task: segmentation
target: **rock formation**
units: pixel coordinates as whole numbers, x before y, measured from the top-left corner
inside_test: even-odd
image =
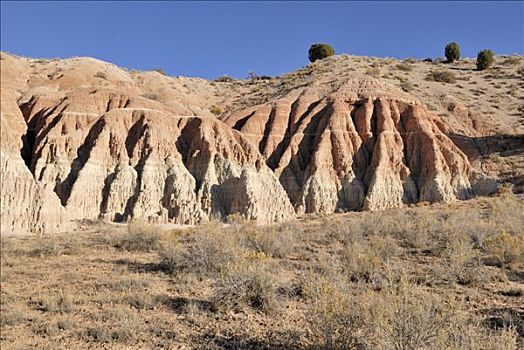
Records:
[[[49,232],[69,229],[72,220],[101,219],[120,222],[138,218],[152,222],[188,224],[238,214],[263,224],[291,219],[296,213],[328,213],[353,210],[377,210],[420,201],[447,201],[467,198],[473,194],[471,181],[477,177],[466,156],[448,137],[445,125],[427,110],[421,102],[390,85],[375,79],[350,79],[336,86],[324,84],[293,89],[265,103],[223,114],[218,119],[206,110],[216,91],[201,81],[191,81],[209,93],[207,98],[197,99],[178,86],[167,88],[171,82],[157,72],[158,90],[164,92],[166,98],[144,94],[148,87],[147,75],[136,77],[96,60],[67,60],[60,66],[61,75],[48,75],[48,80],[29,68],[31,60],[3,55],[1,117],[2,233]]]
[[[247,135],[265,157],[270,168],[274,170],[297,211],[306,213],[357,210],[373,210],[399,206],[403,203],[447,201],[457,198],[465,199],[471,195],[469,178],[473,172],[467,158],[440,129],[423,105],[399,92],[391,94],[386,84],[371,79],[349,81],[336,91],[320,96],[318,90],[307,88],[298,93],[294,92],[276,101],[234,113],[224,119],[227,124]]]

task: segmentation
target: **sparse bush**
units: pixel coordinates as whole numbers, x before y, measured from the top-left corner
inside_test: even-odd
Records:
[[[445,261],[445,265],[443,271],[437,273],[442,277],[448,278],[452,282],[457,282],[461,284],[470,284],[478,281],[481,277],[479,270],[480,265],[478,253],[473,248],[473,243],[471,243],[469,237],[460,235],[453,235],[450,240],[448,240],[446,247],[442,255]]]
[[[279,303],[274,279],[272,274],[268,272],[262,267],[258,265],[246,266],[242,266],[220,277],[217,281],[215,287],[215,291],[212,298],[213,304],[220,309],[228,309],[238,307],[244,304],[266,313],[275,313],[278,309]]]
[[[115,309],[107,309],[100,314],[96,315],[96,324],[93,326],[87,329],[87,336],[96,342],[125,342],[133,338],[133,336],[140,331],[140,323],[138,323],[131,312],[127,310]]]
[[[63,330],[69,330],[74,328],[75,326],[74,322],[69,319],[65,318],[63,319],[59,319],[56,324],[57,324],[58,329]]]
[[[28,251],[27,250],[27,255],[31,257],[37,257],[41,258],[42,257],[57,256],[62,254],[63,250],[60,243],[57,239],[51,238],[41,238],[36,242],[36,246]]]
[[[312,44],[309,50],[308,56],[310,61],[313,62],[326,58],[335,54],[335,52],[334,48],[327,44],[323,43]]]
[[[248,225],[244,226],[243,230],[245,233],[247,247],[252,249],[258,252],[262,252],[271,257],[283,258],[291,252],[297,239],[297,234],[298,228],[290,224],[285,225],[275,226],[264,230],[253,227],[248,228]]]
[[[459,45],[455,42],[450,42],[445,48],[445,56],[447,60],[447,62],[451,63],[455,61],[460,59],[461,54]]]
[[[332,350],[361,349],[364,344],[366,339],[370,331],[370,326],[368,318],[369,311],[367,302],[361,298],[353,297],[348,286],[333,278],[333,276],[316,276],[313,303],[307,315],[309,325],[310,341],[313,348]]]
[[[397,69],[402,71],[409,72],[413,70],[412,64],[409,64],[411,63],[404,61],[406,62],[399,63],[396,67]]]
[[[165,76],[167,76],[167,73],[161,68],[155,68],[153,71],[157,72]]]
[[[487,350],[517,350],[517,335],[514,329],[505,327],[498,331],[490,331],[485,329],[475,321],[467,319],[462,316],[447,325],[446,334],[443,335],[436,341],[431,349],[445,349],[476,350],[480,349]]]
[[[366,69],[366,74],[375,77],[379,77],[380,75],[380,69],[376,67],[372,67],[374,68],[370,68]]]
[[[151,284],[150,280],[143,277],[139,277],[135,278],[129,278],[116,280],[109,283],[110,290],[128,292],[139,291],[148,288]]]
[[[406,92],[410,92],[413,88],[413,85],[407,80],[403,80],[400,82],[400,86],[402,90]]]
[[[259,79],[258,75],[254,72],[252,71],[248,71],[248,79],[250,83],[255,83],[258,79],[259,81]]]
[[[216,82],[233,82],[234,80],[234,79],[227,75],[223,75],[223,76],[218,77],[215,79],[213,80]]]
[[[444,332],[454,313],[454,310],[442,303],[438,297],[426,291],[422,288],[405,281],[396,288],[381,293],[372,314],[376,329],[375,335],[377,343],[381,349],[389,350],[422,349],[430,348],[435,339]]]
[[[456,82],[456,77],[454,73],[446,70],[434,70],[436,71],[432,71],[426,76],[426,80],[431,81],[441,82],[448,83],[452,83],[452,84]]]
[[[503,231],[488,238],[485,243],[485,250],[489,253],[491,258],[495,260],[496,264],[500,266],[506,266],[510,267],[524,264],[524,233],[513,234]]]
[[[162,260],[161,265],[168,271],[172,273],[178,272],[195,273],[199,275],[212,275],[218,273],[224,273],[240,259],[242,258],[243,253],[238,241],[238,236],[215,227],[208,225],[203,225],[195,230],[198,230],[192,234],[186,247],[182,247],[178,242],[172,242],[165,244],[160,251],[160,255]]]
[[[135,252],[150,252],[158,249],[160,245],[161,236],[159,232],[161,230],[157,226],[137,221],[135,221],[128,224],[128,233],[116,236],[115,236],[113,244],[117,249]]]
[[[101,72],[97,72],[94,76],[94,77],[102,79],[107,80],[107,75],[105,73]]]
[[[214,105],[210,107],[210,112],[217,116],[221,115],[224,111],[221,107]]]
[[[519,63],[520,63],[521,59],[519,56],[509,56],[511,57],[507,57],[502,63],[504,65],[515,65]]]
[[[343,249],[340,256],[342,264],[349,278],[353,281],[370,281],[374,276],[376,274],[380,272],[382,264],[381,258],[370,251],[369,246],[364,240],[353,242]]]
[[[477,69],[481,71],[486,69],[491,66],[494,62],[494,55],[492,51],[488,49],[487,49],[480,51],[477,56],[477,60],[476,63]]]
[[[5,310],[3,308],[0,312],[0,326],[4,327],[5,326],[15,326],[25,321],[27,317],[22,310],[18,309],[10,308]]]
[[[154,93],[146,93],[141,96],[151,100],[157,100],[159,99],[159,95]]]
[[[126,293],[123,299],[123,302],[137,309],[152,309],[158,304],[161,299],[147,292],[140,291],[133,293]]]
[[[57,313],[71,313],[74,309],[74,304],[72,296],[68,294],[61,290],[57,295],[53,296],[43,296],[36,300],[35,303],[38,310],[46,312]]]

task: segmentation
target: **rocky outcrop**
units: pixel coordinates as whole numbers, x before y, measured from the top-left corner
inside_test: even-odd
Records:
[[[354,80],[325,95],[320,95],[316,89],[305,89],[298,93],[294,92],[274,102],[234,113],[224,119],[232,127],[246,134],[266,158],[268,166],[274,170],[298,212],[329,212],[353,210],[377,210],[420,201],[448,201],[458,198],[464,199],[471,195],[471,186],[469,181],[472,171],[467,158],[462,152],[441,130],[431,114],[418,102],[399,92],[395,93],[385,84],[375,80]]]
[[[22,137],[26,132],[26,125],[12,95],[7,89],[2,89],[1,101],[2,105],[0,116],[0,146],[0,165],[1,183],[0,190],[1,202],[0,213],[2,233],[6,234],[29,233],[42,234],[70,228],[68,216],[54,192],[52,187],[34,180],[20,153],[22,146]]]
[[[205,112],[205,103],[192,95],[185,85],[191,83],[215,93],[200,80],[181,80],[181,86],[170,85],[167,77],[145,74],[136,78],[101,61],[76,59],[66,61],[60,74],[48,74],[48,79],[34,74],[23,60],[10,57],[2,64],[1,139],[1,169],[2,233],[47,232],[70,229],[72,221],[84,219],[124,222],[135,218],[160,223],[194,224],[204,220],[222,219],[234,213],[263,224],[291,219],[298,213],[327,213],[355,210],[378,210],[421,201],[433,202],[469,198],[482,178],[474,171],[465,155],[448,136],[449,131],[439,118],[433,115],[417,100],[388,84],[374,79],[353,79],[333,84],[320,84],[292,89],[268,102],[215,117]],[[143,93],[150,86],[156,86],[164,97]]]
[[[67,95],[57,100],[35,96],[20,104],[30,129],[26,134],[27,164],[37,182],[42,184],[54,194],[66,211],[70,220],[102,218],[113,221],[127,221],[133,218],[140,218],[151,222],[192,224],[211,218],[221,218],[237,213],[261,223],[279,221],[293,216],[293,209],[283,189],[258,152],[243,136],[215,118],[171,115],[168,109],[151,109],[145,100],[95,90]]]

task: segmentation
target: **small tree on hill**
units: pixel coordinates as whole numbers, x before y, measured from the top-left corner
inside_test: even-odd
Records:
[[[312,44],[309,50],[309,60],[312,62],[331,56],[335,54],[335,51],[333,47],[327,44],[323,43]]]
[[[486,69],[494,63],[494,55],[492,51],[488,49],[487,49],[480,51],[477,56],[477,60],[476,64],[478,70],[484,70]]]
[[[459,45],[455,42],[450,42],[445,48],[445,56],[448,62],[453,62],[456,60],[460,59],[460,49]]]

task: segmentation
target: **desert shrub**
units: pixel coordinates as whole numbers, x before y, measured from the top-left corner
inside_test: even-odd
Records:
[[[74,304],[73,297],[69,294],[62,290],[56,295],[46,296],[42,296],[33,302],[35,303],[37,309],[44,312],[59,313],[69,313],[75,310]]]
[[[178,242],[166,242],[160,250],[161,264],[165,270],[173,273],[178,272],[195,273],[198,275],[213,275],[219,273],[224,273],[236,263],[243,256],[243,252],[238,240],[238,236],[232,233],[210,225],[203,225],[195,230],[190,236],[188,244],[183,246]]]
[[[75,327],[75,323],[71,320],[66,318],[61,319],[57,320],[56,324],[58,329],[61,330],[69,330],[74,328]]]
[[[514,97],[517,97],[518,95],[518,86],[513,84],[509,86],[509,90],[506,92],[510,95]]]
[[[223,75],[223,76],[218,77],[213,80],[216,82],[233,82],[234,80],[234,79],[227,75]]]
[[[107,75],[105,73],[101,72],[96,72],[98,73],[95,73],[94,77],[107,80]]]
[[[478,251],[475,250],[470,238],[464,235],[453,235],[448,241],[442,255],[445,265],[442,271],[435,269],[435,270],[439,275],[453,282],[457,282],[461,284],[469,284],[477,281],[482,277],[479,270],[480,266]]]
[[[40,257],[58,256],[63,254],[63,248],[58,240],[53,238],[40,238],[35,242],[35,246],[26,251],[26,255],[32,257],[37,257],[42,258]]]
[[[214,105],[212,106],[211,106],[209,110],[210,110],[210,112],[217,116],[221,115],[224,111],[221,107]]]
[[[154,93],[146,93],[141,96],[151,100],[157,100],[159,99],[159,95]]]
[[[434,344],[433,349],[445,349],[476,350],[480,349],[491,350],[517,350],[517,335],[514,329],[506,327],[498,331],[492,331],[488,330],[473,320],[468,319],[463,316],[447,324],[446,334],[442,335]]]
[[[413,70],[412,64],[410,62],[406,61],[403,62],[398,64],[396,67],[399,70],[409,72]]]
[[[0,326],[4,327],[5,326],[15,326],[25,321],[26,321],[27,317],[25,313],[21,310],[17,308],[9,308],[5,310],[3,308],[0,312]]]
[[[524,233],[513,234],[503,231],[490,237],[486,240],[485,249],[497,265],[510,267],[524,264]]]
[[[153,225],[138,221],[135,221],[128,224],[128,232],[114,237],[113,245],[120,250],[135,252],[148,252],[156,250],[160,247],[161,236],[159,232],[160,228],[155,225]]]
[[[361,349],[363,345],[370,329],[368,321],[368,312],[366,303],[362,300],[351,296],[348,288],[330,279],[321,278],[316,280],[318,284],[311,308],[307,314],[309,325],[310,342],[313,348],[332,350]]]
[[[151,281],[144,277],[137,277],[135,278],[128,278],[115,280],[110,282],[109,285],[110,289],[116,291],[126,292],[139,291],[147,288],[151,285]]]
[[[450,71],[446,70],[436,70],[429,72],[426,77],[426,80],[431,81],[441,82],[448,83],[455,83],[456,81],[456,77],[454,73]]]
[[[243,305],[247,305],[255,309],[268,313],[274,313],[278,310],[279,304],[275,280],[271,274],[259,265],[245,265],[237,268],[221,276],[216,282],[212,302],[218,309],[228,309],[240,307]]]
[[[139,292],[129,293],[125,293],[122,299],[123,302],[137,309],[147,310],[154,309],[156,305],[162,301],[162,298],[153,295],[148,292],[140,291]]]
[[[368,249],[371,247],[363,240],[361,241],[356,241],[346,246],[340,254],[341,263],[350,280],[355,281],[363,280],[364,281],[370,281],[374,276],[380,272],[382,264],[381,258]]]
[[[105,309],[99,314],[94,315],[95,321],[95,325],[88,328],[86,332],[89,338],[96,342],[125,342],[131,340],[134,336],[136,334],[140,332],[141,324],[134,318],[133,314],[130,310],[122,309]]]
[[[389,263],[390,259],[400,254],[401,250],[398,245],[395,239],[388,235],[374,235],[369,238],[369,243],[370,251],[381,259],[381,261],[385,263]]]
[[[435,339],[444,332],[455,311],[444,304],[439,298],[420,287],[405,281],[397,286],[380,294],[372,312],[375,329],[375,340],[381,349],[387,350],[424,349],[430,348]]]
[[[491,66],[494,62],[494,55],[492,51],[488,49],[487,49],[480,51],[477,56],[477,58],[476,65],[478,70],[484,70]]]
[[[327,44],[323,43],[312,44],[309,50],[308,56],[310,61],[313,62],[326,58],[335,54],[335,52],[334,48]]]
[[[165,76],[167,76],[167,73],[161,68],[156,68],[152,71],[154,71],[161,74]]]
[[[287,224],[285,225],[273,226],[263,229],[249,227],[248,225],[244,226],[243,233],[245,234],[246,246],[251,249],[257,252],[261,252],[271,257],[282,258],[288,255],[293,249],[297,240],[299,228],[291,224]]]
[[[407,80],[403,80],[400,82],[400,86],[402,90],[406,92],[410,92],[413,88],[413,85]]]
[[[46,336],[51,337],[55,336],[59,333],[59,329],[56,323],[52,323],[45,320],[38,319],[36,322],[32,322],[32,326],[31,327],[34,333],[45,337]]]
[[[379,77],[380,75],[380,69],[377,67],[371,67],[373,68],[369,68],[366,70],[366,74],[375,77]]]
[[[450,42],[452,43],[447,44],[445,48],[445,56],[448,62],[450,63],[460,59],[461,54],[459,45],[455,42]]]
[[[504,65],[515,65],[519,63],[520,63],[521,59],[519,56],[509,56],[511,57],[507,57],[502,63]]]
[[[253,83],[259,80],[259,76],[253,71],[248,71],[248,77],[247,77],[250,83]]]

